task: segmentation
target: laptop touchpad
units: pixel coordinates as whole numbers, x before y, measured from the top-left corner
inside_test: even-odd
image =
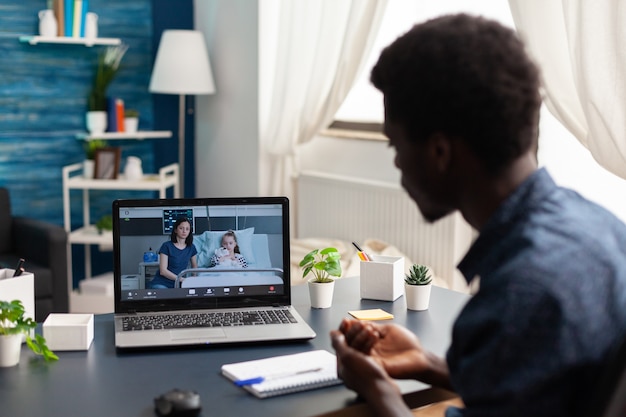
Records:
[[[226,338],[225,332],[220,328],[196,328],[192,329],[178,329],[175,331],[171,331],[170,334],[171,340],[194,339],[203,339],[222,338]]]

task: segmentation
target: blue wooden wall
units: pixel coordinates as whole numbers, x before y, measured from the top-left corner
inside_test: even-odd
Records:
[[[76,134],[85,131],[86,98],[93,78],[98,53],[104,50],[105,46],[94,46],[45,44],[31,45],[17,41],[20,35],[36,35],[38,31],[38,10],[46,8],[46,0],[4,0],[0,5],[0,185],[9,189],[14,214],[37,218],[57,224],[63,225],[62,187],[61,170],[63,166],[82,161],[84,157],[82,141],[76,139]],[[117,77],[111,85],[109,93],[124,99],[127,108],[137,108],[140,112],[140,130],[154,129],[152,97],[148,89],[154,53],[153,48],[152,2],[148,0],[90,0],[90,11],[99,14],[99,36],[120,38],[129,46]],[[109,142],[111,146],[121,146],[123,161],[128,155],[140,156],[145,172],[155,172],[153,141],[122,140]],[[92,192],[92,217],[96,218],[110,212],[112,198],[141,197],[137,192],[97,192]],[[76,190],[70,194],[73,202],[72,223],[76,225],[81,223],[81,193]]]

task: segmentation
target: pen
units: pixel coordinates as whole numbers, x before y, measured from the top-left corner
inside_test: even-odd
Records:
[[[308,373],[318,372],[323,369],[319,367],[317,368],[308,369],[295,372],[291,372],[271,375],[265,377],[261,376],[256,377],[247,379],[233,381],[235,385],[240,387],[250,385],[261,383],[265,381],[270,380],[288,377]]]
[[[24,271],[23,265],[25,261],[23,258],[20,258],[14,272],[13,277],[17,277],[21,275]]]
[[[370,261],[371,259],[367,253],[366,253],[354,242],[352,242],[352,243],[357,250],[357,253],[361,261]]]

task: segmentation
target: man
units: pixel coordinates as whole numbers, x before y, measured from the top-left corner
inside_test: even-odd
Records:
[[[437,386],[455,390],[463,400],[464,408],[448,408],[446,416],[585,416],[593,388],[611,351],[626,332],[626,226],[605,210],[572,191],[556,186],[546,170],[537,168],[536,153],[540,103],[539,74],[514,32],[494,22],[476,16],[445,16],[417,25],[384,50],[371,74],[372,83],[384,94],[386,134],[396,152],[395,163],[402,173],[402,184],[428,221],[436,221],[457,209],[480,234],[458,267],[468,282],[480,276],[480,290],[472,297],[455,322],[446,360],[422,349],[416,336],[395,324],[383,325],[346,320],[331,335],[338,360],[338,371],[348,387],[360,394],[378,416],[410,416],[393,378],[412,378]]]

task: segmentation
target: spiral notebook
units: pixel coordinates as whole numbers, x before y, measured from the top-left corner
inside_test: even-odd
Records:
[[[258,398],[263,398],[319,388],[327,386],[343,384],[338,377],[336,370],[336,358],[334,354],[324,350],[316,350],[307,352],[223,365],[221,369],[222,374],[239,386],[250,392]]]

